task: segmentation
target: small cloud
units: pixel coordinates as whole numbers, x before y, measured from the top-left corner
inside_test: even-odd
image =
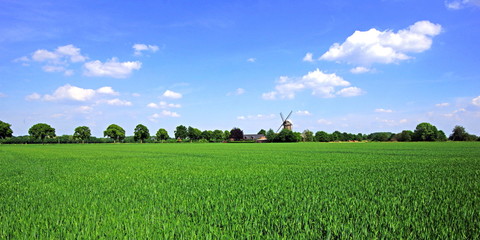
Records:
[[[132,106],[132,103],[130,101],[122,100],[121,100],[117,98],[109,100],[107,100],[103,101],[105,102],[109,105],[118,106]]]
[[[231,92],[227,93],[227,96],[236,96],[243,95],[245,93],[245,89],[241,88],[237,88],[234,92]]]
[[[42,99],[41,98],[41,95],[37,93],[33,93],[27,96],[26,97],[25,99],[29,101],[38,100]]]
[[[369,68],[359,66],[359,67],[352,68],[350,71],[351,73],[355,74],[359,74],[366,73],[374,71],[373,70]]]
[[[309,111],[305,110],[303,111],[299,111],[295,112],[296,115],[305,116],[311,116],[312,115]]]
[[[314,62],[313,58],[313,54],[309,52],[307,53],[306,54],[303,59],[303,61],[308,62]]]
[[[380,113],[391,113],[394,111],[390,109],[386,109],[380,108],[379,109],[375,109],[375,112]]]
[[[73,75],[73,70],[69,70],[64,67],[71,63],[85,62],[88,58],[80,53],[80,49],[71,44],[67,45],[58,47],[53,51],[42,49],[36,50],[32,55],[31,60],[38,62],[44,62],[47,64],[41,68],[46,72],[64,72],[64,75],[69,76]],[[30,59],[26,57],[22,57],[15,60],[16,61],[25,63],[30,61]]]
[[[320,119],[316,122],[323,125],[329,125],[334,124],[332,122],[325,119]]]
[[[264,120],[273,119],[277,116],[274,114],[259,114],[255,115],[241,116],[237,117],[238,120]]]
[[[139,56],[141,56],[143,51],[156,52],[159,50],[159,47],[155,45],[138,44],[134,44],[132,47],[135,51],[134,50],[134,55]]]
[[[106,77],[121,78],[126,78],[131,74],[133,70],[140,70],[142,63],[138,61],[119,62],[117,58],[113,58],[104,63],[98,60],[93,61],[85,63],[84,66],[85,69],[84,74],[86,76]]]
[[[178,113],[169,111],[168,110],[164,110],[160,113],[156,113],[150,116],[149,119],[150,121],[155,122],[160,118],[165,117],[173,117],[177,118],[181,116]]]
[[[98,94],[99,93],[104,94],[114,95],[118,95],[120,94],[112,89],[114,88],[107,86],[103,87],[102,87],[96,90]]]
[[[248,62],[252,63],[256,62],[256,58],[248,58],[247,61]]]
[[[183,97],[182,94],[169,90],[166,90],[162,95],[162,97],[174,99],[179,99]]]
[[[142,95],[138,93],[132,93],[131,95],[134,97],[139,97]]]
[[[452,1],[445,1],[445,4],[446,8],[453,10],[459,10],[468,7],[480,7],[480,1],[478,0],[456,0]]]
[[[476,106],[480,106],[480,96],[477,97],[473,99],[472,100],[472,104]]]
[[[90,106],[81,106],[77,108],[76,107],[75,111],[81,113],[85,114],[89,113],[94,109]]]
[[[262,98],[265,100],[275,100],[276,98],[277,93],[275,92],[267,92],[269,93],[264,93],[262,94]]]
[[[451,105],[448,103],[438,103],[440,104],[435,104],[436,107],[447,107]]]
[[[336,91],[336,95],[338,95],[344,97],[351,97],[363,95],[365,92],[361,89],[357,87],[347,87],[349,88],[344,88],[337,92]]]
[[[162,101],[157,104],[158,103],[149,103],[146,107],[159,109],[162,108],[164,109],[169,108],[181,108],[181,104],[177,104],[169,103]]]

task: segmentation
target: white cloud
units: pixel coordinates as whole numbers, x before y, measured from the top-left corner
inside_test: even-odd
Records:
[[[462,108],[458,109],[453,111],[453,112],[445,114],[443,114],[443,116],[448,117],[456,117],[458,113],[461,113],[466,112],[466,109]]]
[[[43,49],[36,50],[32,55],[32,60],[38,62],[44,62],[47,64],[41,68],[46,72],[64,72],[64,75],[69,76],[73,75],[73,70],[66,69],[66,67],[69,63],[73,63],[84,62],[88,58],[84,56],[80,53],[80,49],[71,44],[68,45],[62,46],[57,47],[54,51],[50,51]],[[17,61],[24,62],[24,63],[30,61],[30,59],[26,57],[22,57],[15,60]]]
[[[291,78],[284,76],[280,77],[274,91],[262,94],[263,99],[268,100],[273,100],[278,98],[285,99],[293,99],[296,93],[306,89],[311,90],[311,94],[317,96],[325,98],[329,98],[337,96],[343,96],[347,97],[352,96],[356,96],[364,92],[359,88],[355,87],[344,88],[336,93],[336,87],[346,87],[351,86],[349,82],[340,77],[335,74],[328,74],[316,69],[316,70],[308,73],[301,78]]]
[[[302,110],[295,112],[296,115],[305,116],[311,116],[312,114],[308,111],[307,110],[301,111]]]
[[[472,100],[472,104],[478,106],[480,106],[480,96],[477,97],[473,99]]]
[[[380,108],[378,109],[373,110],[378,113],[391,113],[394,111],[390,109],[386,109]]]
[[[363,95],[365,92],[361,89],[357,87],[347,87],[349,88],[343,88],[335,94],[343,97],[351,97]]]
[[[306,54],[303,59],[303,61],[308,62],[314,62],[313,58],[313,54],[309,52],[307,53]]]
[[[168,110],[164,110],[160,113],[156,113],[150,116],[149,119],[150,121],[155,122],[156,122],[158,118],[167,117],[180,117],[180,115],[178,113],[169,111]]]
[[[67,84],[60,87],[55,90],[53,94],[47,94],[43,96],[37,93],[34,93],[26,97],[27,100],[33,100],[56,101],[67,100],[84,102],[90,100],[91,100],[99,94],[104,95],[118,95],[119,93],[114,91],[111,87],[103,87],[96,90],[92,89],[86,89],[70,85],[71,84]]]
[[[114,88],[107,86],[103,87],[102,87],[96,90],[97,93],[105,94],[114,95],[118,95],[120,94],[112,89]]]
[[[27,96],[26,97],[25,99],[29,101],[38,100],[42,99],[41,98],[41,95],[37,93],[33,93]]]
[[[131,74],[133,70],[140,70],[142,63],[138,61],[119,62],[117,58],[113,58],[104,63],[98,60],[93,61],[85,63],[84,66],[85,68],[84,75],[89,76],[109,77],[118,78],[126,78]]]
[[[179,99],[183,97],[182,94],[169,90],[166,90],[162,95],[163,97],[168,98],[175,99]]]
[[[436,107],[446,107],[451,105],[448,103],[438,103],[440,104],[435,104]]]
[[[316,122],[323,125],[330,125],[334,123],[325,119],[320,119]]]
[[[124,100],[121,100],[117,98],[113,99],[107,100],[104,101],[109,105],[118,106],[132,106],[132,103],[128,101]]]
[[[159,47],[155,45],[137,44],[135,44],[131,47],[135,50],[134,55],[138,56],[142,55],[142,51],[144,51],[157,52],[159,49]]]
[[[247,62],[251,62],[252,63],[256,62],[256,58],[249,58],[248,57]]]
[[[227,93],[227,96],[237,96],[242,95],[246,92],[245,89],[241,88],[237,88],[234,92],[231,92]]]
[[[452,1],[445,1],[445,5],[448,9],[457,10],[462,9],[468,7],[480,7],[480,0],[454,0]]]
[[[406,53],[419,53],[430,49],[432,42],[432,38],[440,33],[442,29],[441,25],[432,23],[428,21],[419,21],[405,29],[400,30],[396,33],[390,30],[380,31],[374,28],[367,31],[356,31],[341,44],[337,43],[333,44],[328,51],[319,58],[325,60],[352,63],[367,66],[373,63],[381,63],[386,64],[393,63],[412,58]]]
[[[359,67],[352,68],[350,71],[351,73],[356,74],[360,74],[370,72],[374,71],[373,70],[369,68],[365,67],[363,67],[359,66]]]
[[[276,117],[275,114],[256,114],[258,115],[254,115],[240,116],[236,118],[239,120],[263,120],[274,119]]]
[[[85,113],[89,113],[94,109],[90,106],[81,106],[75,109],[76,112],[87,114]]]
[[[157,103],[149,103],[147,106],[147,107],[159,109],[162,108],[164,109],[169,108],[181,108],[181,104],[178,104],[168,103],[164,101],[160,101],[157,105]]]

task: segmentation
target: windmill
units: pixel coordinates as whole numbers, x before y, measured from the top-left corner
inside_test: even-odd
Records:
[[[292,130],[292,122],[287,119],[291,116],[291,115],[293,111],[291,111],[286,118],[284,118],[282,113],[280,113],[280,115],[282,119],[282,123],[278,129],[277,132],[279,132],[282,127],[285,129]]]

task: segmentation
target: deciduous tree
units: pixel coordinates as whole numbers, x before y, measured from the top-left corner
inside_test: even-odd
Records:
[[[108,137],[107,136],[114,140],[114,144],[115,143],[124,139],[125,137],[125,130],[121,127],[115,124],[110,124],[104,132],[104,137]]]
[[[187,128],[185,126],[181,125],[177,126],[175,131],[174,132],[175,138],[178,139],[182,139],[182,140],[186,138],[187,138],[188,134]]]
[[[41,139],[43,142],[45,138],[52,138],[56,136],[55,133],[55,129],[50,126],[50,125],[43,123],[39,123],[34,125],[29,129],[29,131],[28,132],[30,136],[37,139]]]
[[[11,128],[11,124],[5,123],[7,122],[0,121],[0,139],[3,139],[8,137],[12,137],[13,132]]]
[[[75,131],[73,135],[73,138],[77,140],[81,140],[82,142],[83,143],[90,138],[91,134],[90,128],[86,126],[80,126],[76,128],[75,127]]]
[[[244,135],[243,132],[240,128],[234,128],[230,131],[230,135],[229,137],[234,139],[236,141],[243,140]]]
[[[162,128],[157,131],[156,136],[157,141],[161,141],[163,142],[165,140],[169,139],[169,137],[168,132],[164,129]]]
[[[136,141],[140,140],[140,143],[143,143],[143,140],[150,138],[150,134],[148,128],[145,126],[141,124],[139,124],[135,127],[134,132],[134,140]]]
[[[436,141],[438,133],[438,131],[436,127],[429,123],[424,122],[419,124],[418,124],[413,134],[413,140],[416,141]]]

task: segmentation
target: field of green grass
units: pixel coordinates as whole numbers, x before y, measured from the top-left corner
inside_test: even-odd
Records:
[[[373,239],[377,238],[396,239],[480,239],[480,142],[443,143],[308,143],[286,144],[144,144],[0,145],[0,239],[85,239],[100,238],[157,239],[342,239]]]

